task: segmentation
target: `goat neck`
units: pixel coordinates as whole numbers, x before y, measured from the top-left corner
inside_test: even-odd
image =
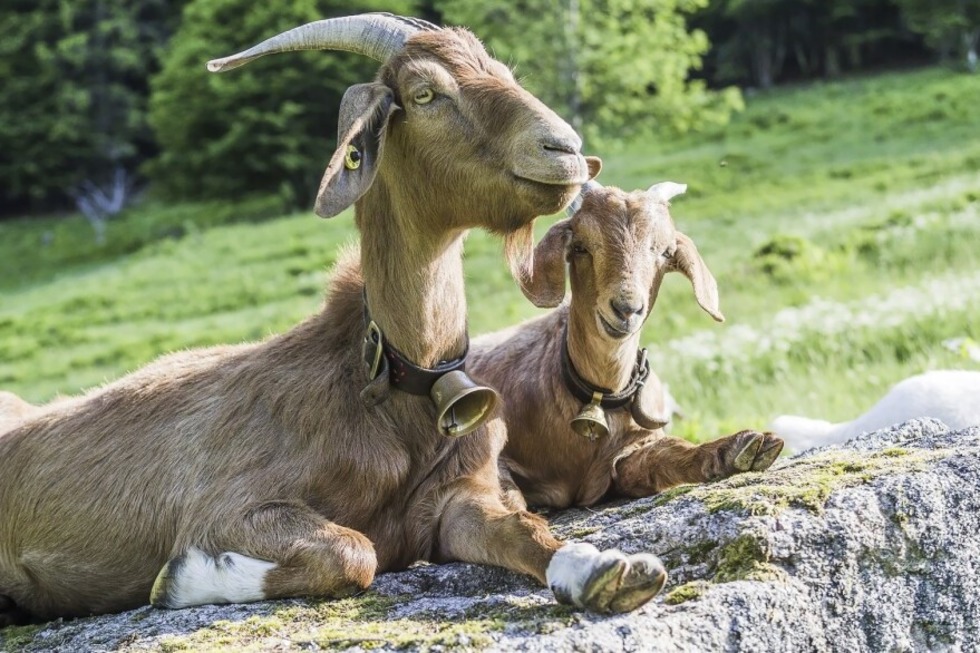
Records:
[[[420,215],[410,206],[392,201],[384,175],[380,174],[373,189],[356,204],[356,221],[361,234],[361,263],[371,315],[381,328],[387,340],[416,365],[432,368],[440,361],[459,357],[465,352],[467,339],[466,302],[462,261],[464,229],[440,227],[430,216]]]
[[[568,317],[568,346],[569,357],[576,371],[582,379],[597,387],[608,389],[615,393],[624,389],[629,385],[636,361],[640,338],[639,330],[628,337],[618,340],[611,340],[600,333],[595,321],[594,312],[591,306],[577,306],[573,295]]]

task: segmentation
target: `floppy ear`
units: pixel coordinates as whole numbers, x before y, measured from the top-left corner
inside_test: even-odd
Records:
[[[523,279],[520,285],[525,296],[538,308],[551,308],[559,305],[564,299],[566,287],[566,250],[571,236],[570,219],[564,219],[555,223],[536,246],[534,252],[532,275],[530,279]]]
[[[675,237],[677,246],[673,259],[673,269],[682,272],[691,281],[697,301],[703,310],[710,314],[715,320],[721,322],[725,319],[720,310],[717,285],[716,281],[701,257],[693,241],[683,233],[677,232]]]
[[[315,204],[315,211],[318,216],[328,218],[335,216],[350,206],[366,192],[373,182],[383,151],[384,139],[390,116],[398,107],[394,102],[393,92],[386,85],[375,82],[355,85],[348,88],[342,99],[338,124],[338,142],[321,182]]]

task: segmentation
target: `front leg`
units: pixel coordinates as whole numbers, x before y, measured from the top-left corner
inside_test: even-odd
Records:
[[[330,522],[301,502],[282,501],[259,504],[245,511],[239,517],[206,534],[183,538],[172,557],[159,573],[151,591],[150,603],[156,607],[179,608],[205,604],[242,603],[268,599],[307,596],[335,598],[349,595],[367,588],[372,581],[377,567],[377,560],[373,544],[362,533]]]
[[[507,509],[500,500],[499,489],[485,487],[470,480],[452,487],[440,521],[439,550],[441,559],[496,565],[531,575],[550,588],[558,601],[598,612],[628,612],[643,605],[659,592],[666,580],[666,571],[657,557],[648,553],[627,555],[617,550],[599,551],[592,545],[580,543],[561,544],[551,533],[545,520],[528,512]]]
[[[679,438],[663,435],[651,435],[621,453],[612,466],[616,490],[629,497],[644,497],[653,495],[675,486],[688,483],[701,483],[723,479],[738,473],[767,470],[781,453],[783,441],[772,434],[746,430],[709,442],[696,445]]]

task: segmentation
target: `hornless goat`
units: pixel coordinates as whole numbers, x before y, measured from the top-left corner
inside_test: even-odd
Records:
[[[537,306],[556,306],[564,300],[567,268],[571,281],[571,301],[548,314],[507,330],[475,339],[470,353],[473,376],[496,387],[504,397],[509,439],[501,459],[502,475],[510,475],[524,496],[508,488],[510,503],[560,507],[593,504],[609,494],[643,498],[680,483],[697,483],[768,468],[779,454],[783,443],[771,435],[745,431],[697,446],[664,434],[661,427],[671,418],[662,387],[639,347],[640,331],[656,300],[665,273],[678,270],[690,278],[698,304],[719,322],[724,319],[719,309],[716,283],[690,238],[675,229],[667,208],[669,199],[687,188],[669,181],[632,193],[590,182],[583,190],[580,209],[553,225],[535,249],[533,277],[525,280],[524,291]]]
[[[341,104],[338,147],[330,160],[316,200],[316,213],[329,218],[352,204],[361,238],[360,263],[348,259],[337,266],[323,311],[287,332],[264,342],[184,352],[167,356],[105,387],[42,409],[0,437],[0,609],[41,619],[118,611],[148,603],[165,608],[307,595],[337,597],[368,587],[376,572],[403,568],[417,560],[486,562],[525,572],[550,585],[559,600],[599,611],[627,611],[647,601],[664,584],[665,572],[654,555],[599,551],[587,544],[559,544],[540,517],[504,506],[496,463],[507,435],[500,415],[463,438],[446,438],[434,425],[436,414],[430,399],[397,390],[398,373],[412,365],[437,371],[464,357],[468,344],[461,254],[464,233],[475,226],[506,235],[515,269],[529,267],[532,219],[565,208],[600,165],[580,155],[581,141],[567,124],[520,86],[469,32],[387,15],[368,15],[313,22],[274,37],[245,52],[208,64],[212,72],[235,67],[264,54],[302,49],[349,49],[382,61],[376,81],[348,88]],[[378,330],[365,329],[369,318],[382,332],[392,374],[377,376],[364,365],[364,351],[381,352]]]

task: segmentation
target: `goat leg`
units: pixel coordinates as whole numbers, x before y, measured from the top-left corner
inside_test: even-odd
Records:
[[[332,523],[300,502],[270,502],[248,510],[241,521],[210,537],[207,545],[187,545],[163,567],[152,588],[151,603],[156,607],[178,608],[211,603],[236,603],[297,596],[342,597],[366,589],[372,581],[377,567],[376,553],[370,540],[360,532]]]
[[[738,473],[765,470],[775,461],[782,449],[783,441],[770,433],[765,434],[752,431],[742,431],[698,446],[673,436],[659,435],[647,437],[616,460],[614,464],[615,485],[619,492],[630,497],[650,496],[675,486],[688,483],[701,483],[720,480]]]
[[[643,605],[659,592],[666,580],[666,571],[657,557],[648,553],[627,555],[617,550],[598,551],[594,546],[581,543],[561,544],[551,533],[544,519],[525,511],[511,511],[501,503],[499,489],[475,487],[467,483],[455,491],[449,500],[442,516],[439,538],[439,552],[442,559],[495,565],[531,575],[551,588],[558,601],[597,612],[628,612]]]

